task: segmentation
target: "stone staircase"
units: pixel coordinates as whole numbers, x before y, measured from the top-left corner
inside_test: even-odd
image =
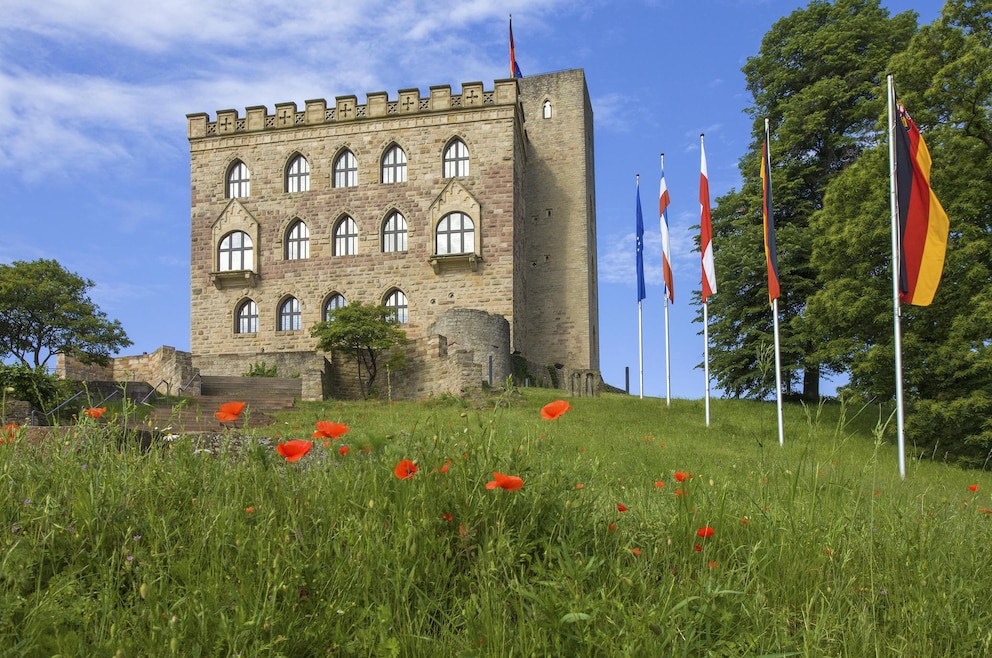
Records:
[[[224,427],[215,417],[215,413],[223,403],[234,401],[247,402],[247,407],[237,423],[227,423],[228,427],[262,427],[276,422],[266,412],[291,409],[302,394],[302,383],[300,379],[243,377],[201,376],[201,396],[182,397],[180,402],[173,401],[172,405],[156,406],[144,423],[150,429],[175,433],[220,432]]]

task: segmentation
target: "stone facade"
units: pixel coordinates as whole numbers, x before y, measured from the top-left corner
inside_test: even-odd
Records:
[[[306,397],[351,397],[358,391],[354,363],[341,355],[316,354],[309,328],[321,320],[331,298],[380,304],[399,292],[405,296],[411,367],[377,382],[400,398],[455,391],[487,380],[491,354],[499,384],[509,374],[511,350],[534,362],[593,372],[599,368],[592,112],[582,70],[574,70],[520,79],[498,80],[490,91],[479,82],[465,83],[457,96],[446,86],[431,87],[426,98],[416,89],[401,90],[394,101],[385,92],[370,93],[362,106],[354,95],[307,102],[301,110],[293,103],[277,104],[273,115],[264,107],[219,111],[212,123],[206,114],[188,115],[191,167],[191,343],[194,365],[205,374],[242,374],[253,361],[275,362],[301,374]],[[450,218],[468,217],[473,227],[454,248],[442,246]],[[397,212],[406,220],[405,248],[390,251],[387,225]],[[446,172],[443,160],[457,141],[467,149],[467,172]],[[388,165],[395,146],[405,155],[405,179],[392,183]],[[336,179],[336,166],[349,152],[354,159],[354,180]],[[252,245],[230,258],[231,235]],[[357,230],[351,239],[340,229],[350,218]],[[305,252],[300,251],[299,221],[306,227]],[[294,311],[287,323],[280,327],[280,310]]]
[[[61,354],[57,355],[56,374],[65,379],[90,382],[107,382],[115,384],[136,383],[141,382],[146,383],[160,393],[177,394],[180,387],[190,386],[189,393],[198,394],[198,385],[194,378],[197,372],[193,367],[191,354],[168,346],[164,346],[153,352],[141,355],[118,357],[111,359],[106,367],[95,364],[83,364],[78,360]]]

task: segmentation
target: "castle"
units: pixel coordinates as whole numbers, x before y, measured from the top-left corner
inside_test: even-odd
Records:
[[[499,386],[511,373],[579,395],[596,394],[600,389],[593,136],[593,117],[583,70],[497,80],[489,91],[479,82],[465,83],[457,95],[447,85],[431,87],[426,98],[416,89],[402,89],[392,101],[386,92],[369,93],[363,105],[353,96],[276,105],[272,115],[264,106],[218,111],[214,122],[204,113],[187,115],[191,160],[191,359],[180,370],[212,375],[242,375],[256,362],[276,366],[280,375],[300,376],[304,399],[347,398],[360,394],[353,356],[318,354],[309,329],[335,307],[354,301],[390,306],[411,340],[407,368],[379,382],[397,399],[451,393],[489,381]],[[133,358],[126,367],[141,369]]]

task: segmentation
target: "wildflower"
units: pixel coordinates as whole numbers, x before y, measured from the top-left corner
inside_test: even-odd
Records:
[[[317,430],[313,432],[312,438],[319,438],[336,440],[348,432],[350,428],[343,424],[326,421],[319,421],[315,424]]]
[[[244,511],[249,514],[254,512],[255,511],[255,507],[253,506],[248,506],[244,508]]]
[[[87,415],[94,419],[99,419],[106,411],[106,407],[95,408],[97,407],[93,407],[83,410]]]
[[[608,531],[611,532],[615,532],[616,528],[616,524],[614,523],[610,523],[608,526]]]
[[[704,526],[697,531],[697,535],[700,537],[707,538],[711,537],[715,532],[713,528],[708,526]]]
[[[696,552],[700,552],[702,551],[702,547],[698,544],[694,544],[694,549]]]
[[[299,460],[311,450],[312,446],[312,442],[303,440],[293,440],[277,444],[276,450],[278,454],[284,456],[287,462],[294,462]]]
[[[541,410],[541,417],[546,420],[555,420],[572,408],[567,401],[561,400],[556,400],[544,406]]]
[[[679,496],[679,497],[684,495],[684,493],[683,489],[679,488],[680,489],[675,490],[674,493],[675,496]]]
[[[636,556],[640,556],[641,555],[641,551],[637,548],[636,547],[631,549],[632,554]]]
[[[579,483],[575,485],[575,489],[584,489],[584,485],[583,483]]]
[[[691,476],[688,472],[678,471],[674,473],[675,480],[679,482],[683,482],[691,477]]]
[[[414,462],[408,459],[403,459],[395,466],[394,471],[395,476],[400,479],[407,479],[412,477],[417,471],[417,467]]]
[[[747,516],[743,516],[741,520],[742,525],[748,525],[749,521],[748,517]]]
[[[219,411],[215,412],[215,416],[219,422],[223,423],[236,421],[246,406],[246,402],[228,402],[220,405]]]
[[[491,489],[500,488],[509,491],[517,490],[523,487],[524,483],[522,479],[518,476],[506,475],[494,471],[494,481],[491,481],[486,484],[486,489],[493,490]]]
[[[4,443],[5,438],[7,442],[12,442],[20,430],[20,426],[15,423],[9,423],[4,426],[2,435],[0,435],[0,444]]]
[[[617,511],[622,513],[628,511],[628,509],[625,505],[618,503],[616,507],[617,507]]]
[[[708,568],[715,569],[720,567],[719,563],[715,561],[712,560],[707,563]]]
[[[447,473],[450,468],[451,464],[453,463],[451,459],[450,458],[446,459],[445,464],[441,466],[440,471],[441,474]]]
[[[442,513],[441,515],[442,519],[449,523],[453,522],[453,515],[449,513]]]
[[[665,486],[665,483],[662,481],[657,481],[653,484],[656,488],[660,488]]]
[[[339,447],[338,452],[341,456],[345,456],[350,450],[350,447],[347,445],[343,445]]]
[[[974,484],[968,486],[969,491],[973,492],[977,492],[980,488],[978,484]]]

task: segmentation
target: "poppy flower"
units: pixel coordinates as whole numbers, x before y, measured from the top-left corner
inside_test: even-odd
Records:
[[[253,513],[255,510],[254,506],[247,506],[244,511],[247,513]]]
[[[579,483],[575,485],[575,489],[584,489],[584,485],[583,483]]]
[[[417,472],[418,468],[414,463],[414,462],[408,459],[401,460],[395,467],[394,472],[395,476],[400,479],[407,479],[412,477]]]
[[[977,492],[980,488],[978,484],[974,484],[968,486],[969,491],[973,492]]]
[[[494,472],[494,481],[491,481],[486,484],[486,489],[491,490],[497,488],[501,488],[508,491],[518,490],[523,487],[524,482],[519,476],[505,475],[498,472]]]
[[[246,402],[228,402],[221,405],[218,412],[215,412],[215,417],[222,423],[236,421],[246,406]]]
[[[683,496],[683,493],[684,495],[683,489],[680,488],[676,490],[675,489],[674,494],[676,496]]]
[[[445,464],[440,467],[440,473],[444,474],[448,472],[453,461],[449,458],[448,460],[447,458]]]
[[[678,471],[674,473],[674,478],[679,482],[683,482],[691,477],[688,472]]]
[[[278,443],[276,449],[278,454],[284,456],[287,462],[294,462],[299,460],[311,450],[312,446],[312,442],[303,440],[293,440],[283,443]]]
[[[316,431],[312,434],[312,438],[330,439],[335,440],[339,438],[348,432],[350,428],[343,424],[326,421],[318,421],[316,424]]]
[[[610,523],[608,526],[608,531],[611,532],[615,532],[616,528],[616,524],[614,523]]]
[[[702,547],[698,544],[695,544],[694,546],[694,550],[697,552],[701,552],[702,551]]]
[[[641,555],[641,551],[637,548],[632,548],[631,550],[632,554],[636,556],[640,556]]]
[[[345,455],[349,452],[350,448],[350,447],[346,445],[343,445],[339,447],[338,451],[341,456]]]
[[[453,515],[449,513],[442,513],[441,515],[442,519],[449,523],[453,522]]]
[[[84,410],[87,415],[94,419],[99,419],[106,411],[105,407],[96,408],[92,407]]]
[[[712,561],[709,561],[707,566],[712,569],[716,569],[720,566],[718,562],[714,561],[710,560]]]
[[[541,417],[546,420],[555,420],[572,408],[568,402],[563,400],[556,400],[544,406],[541,410]]]
[[[2,436],[0,436],[0,443],[4,443],[4,438],[8,442],[12,442],[20,430],[20,426],[15,423],[9,423],[4,426]]]
[[[657,481],[654,483],[656,488],[660,488],[665,486],[665,483],[662,481]]]
[[[628,511],[628,509],[625,505],[618,503],[616,507],[617,507],[617,511],[622,513]]]
[[[697,535],[700,537],[707,538],[712,536],[715,532],[713,528],[708,526],[704,526],[697,531]]]

